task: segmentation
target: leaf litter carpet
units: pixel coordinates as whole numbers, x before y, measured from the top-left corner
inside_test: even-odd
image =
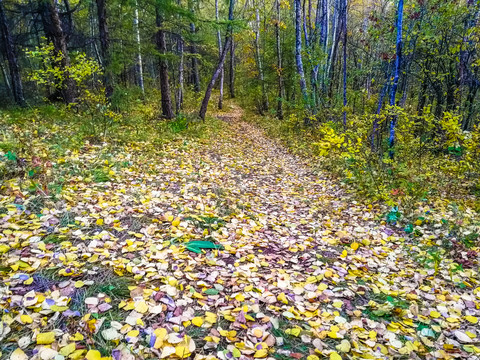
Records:
[[[467,269],[453,274],[446,269],[427,269],[419,265],[419,246],[379,221],[380,208],[354,201],[338,185],[314,172],[307,160],[296,157],[256,127],[241,120],[242,110],[233,105],[229,113],[221,114],[225,129],[207,139],[176,141],[159,147],[148,143],[134,144],[117,152],[90,145],[60,161],[73,166],[101,165],[108,170],[108,178],[98,182],[72,174],[55,203],[46,203],[37,215],[27,210],[32,199],[12,180],[1,189],[0,284],[0,339],[2,358],[15,360],[34,359],[144,359],[148,358],[235,359],[429,359],[480,358],[480,329],[478,323],[480,299],[477,270]],[[184,246],[196,239],[223,246],[221,250],[204,248],[199,255]]]

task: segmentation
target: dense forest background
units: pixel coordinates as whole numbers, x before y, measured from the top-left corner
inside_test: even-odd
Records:
[[[292,141],[304,141],[316,155],[328,158],[330,168],[377,197],[391,199],[391,194],[409,194],[419,199],[429,191],[423,184],[439,183],[436,192],[459,192],[470,197],[478,191],[475,181],[478,169],[478,72],[478,20],[480,4],[474,0],[355,1],[339,0],[247,1],[155,0],[74,1],[70,0],[20,1],[1,0],[0,4],[2,80],[0,90],[3,105],[36,106],[44,103],[69,105],[104,129],[116,122],[139,102],[147,104],[141,112],[152,119],[191,121],[193,111],[203,120],[209,107],[222,109],[224,99],[234,98],[251,112],[264,116],[265,124]]]
[[[478,86],[477,27],[478,3],[472,0],[422,0],[406,2],[382,1],[307,0],[303,1],[249,1],[238,3],[191,1],[7,1],[1,2],[2,48],[2,103],[37,104],[45,97],[55,100],[61,97],[67,103],[78,99],[78,91],[68,96],[66,83],[62,85],[63,94],[59,94],[54,84],[37,84],[31,72],[78,65],[80,54],[94,60],[105,72],[104,83],[111,97],[114,89],[121,93],[138,91],[138,96],[161,88],[174,111],[182,108],[182,92],[200,92],[206,89],[224,48],[226,52],[224,67],[215,86],[219,88],[225,83],[228,97],[252,97],[258,112],[276,111],[279,117],[299,107],[309,108],[312,114],[324,117],[343,107],[344,80],[346,80],[347,112],[358,114],[381,112],[383,100],[388,103],[394,86],[396,95],[394,103],[420,115],[429,107],[437,118],[446,111],[462,113],[462,129],[473,129],[478,110],[475,104]],[[63,62],[46,64],[39,61],[38,52],[47,48],[51,43],[55,54],[62,52]],[[91,74],[88,85],[95,88],[97,75]],[[165,107],[163,116],[171,117],[172,113]],[[395,77],[398,59],[399,73]]]

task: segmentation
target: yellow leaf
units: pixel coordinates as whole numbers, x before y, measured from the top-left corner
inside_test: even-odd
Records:
[[[285,304],[288,304],[288,299],[287,299],[285,294],[283,292],[281,293],[277,296],[277,299]]]
[[[438,312],[436,311],[431,311],[430,314],[431,317],[436,318],[438,318],[442,315]]]
[[[325,277],[328,278],[329,278],[333,276],[333,272],[330,270],[326,270],[324,274]]]
[[[185,346],[177,346],[175,349],[175,353],[178,357],[182,358],[186,358],[190,356],[190,354],[189,349]]]
[[[164,340],[166,337],[168,333],[166,329],[164,328],[158,328],[154,330],[154,333],[158,340],[159,339]]]
[[[351,345],[349,341],[345,339],[341,341],[341,343],[336,346],[336,348],[338,351],[346,353],[350,351],[351,347]]]
[[[293,335],[297,337],[300,335],[301,331],[301,329],[299,328],[293,328],[290,333],[292,334],[290,335]]]
[[[154,348],[158,349],[162,347],[164,339],[167,337],[168,333],[166,329],[162,328],[158,328],[154,330],[154,334],[156,337]]]
[[[319,357],[315,355],[309,355],[307,358],[307,360],[319,360]]]
[[[467,315],[469,316],[465,316],[465,319],[470,322],[470,323],[475,324],[478,322],[478,318],[477,318],[473,316]]]
[[[4,244],[0,244],[0,254],[6,253],[10,248],[10,246]],[[19,350],[21,351],[21,349],[16,349]],[[23,351],[22,352],[23,354]]]
[[[205,319],[208,323],[213,324],[217,321],[217,315],[214,313],[210,312],[206,312],[205,315]]]
[[[200,327],[203,325],[203,321],[204,322],[202,317],[194,317],[192,320],[192,322],[195,326]]]
[[[77,288],[80,288],[84,286],[84,282],[79,280],[80,281],[76,281],[74,285],[76,289]]]
[[[176,217],[172,222],[172,226],[177,227],[179,226],[180,222],[180,218],[178,217]]]
[[[86,355],[85,358],[87,360],[100,360],[101,358],[101,353],[97,350],[89,350]]]
[[[341,256],[343,258],[345,258],[348,254],[347,250],[343,250]]]
[[[47,345],[53,343],[55,340],[55,334],[52,330],[52,332],[40,333],[37,336],[37,344],[40,345]]]
[[[23,284],[28,285],[32,284],[34,279],[32,278],[34,277],[30,277],[30,278],[24,281]]]
[[[59,352],[61,355],[66,356],[70,355],[72,353],[76,350],[76,344],[74,343],[70,343],[62,348]]]
[[[243,294],[237,294],[235,297],[235,299],[241,302],[245,300],[245,298]]]
[[[16,350],[12,352],[10,356],[10,360],[28,360],[28,356],[26,355],[22,349],[18,348]]]
[[[84,336],[81,334],[77,332],[78,333],[75,333],[72,337],[71,335],[70,340],[75,341],[82,341],[84,340]]]
[[[134,307],[135,311],[136,311],[143,314],[147,312],[148,310],[148,306],[145,301],[138,301],[140,302],[136,302]]]
[[[33,320],[29,315],[21,315],[20,318],[21,322],[25,324],[30,324],[34,321]]]
[[[83,350],[77,350],[75,351],[69,356],[70,360],[75,360],[84,359],[84,354],[85,356],[86,351],[82,349]]]
[[[53,305],[50,307],[50,311],[51,310],[55,312],[62,312],[67,310],[68,308],[68,306],[63,306]]]
[[[197,292],[194,292],[193,295],[194,298],[200,299],[204,299],[205,297],[201,294]]]
[[[350,245],[350,246],[352,250],[356,251],[359,247],[359,243],[355,242]]]
[[[323,291],[327,289],[328,287],[328,285],[324,283],[320,283],[318,287],[318,290]]]
[[[254,358],[263,358],[267,356],[268,354],[268,350],[266,349],[260,349],[259,351],[258,349],[254,355]]]
[[[96,224],[100,226],[103,225],[104,221],[102,218],[100,218],[96,220]]]
[[[343,302],[341,301],[336,301],[332,303],[333,306],[337,308],[341,308],[343,304]]]
[[[330,353],[330,360],[342,360],[342,358],[337,352],[334,352]]]
[[[129,331],[126,335],[127,337],[132,338],[138,337],[139,333],[139,330],[133,330]]]

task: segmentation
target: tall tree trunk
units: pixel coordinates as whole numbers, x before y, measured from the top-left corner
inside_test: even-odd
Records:
[[[174,115],[172,108],[168,72],[168,66],[167,61],[164,57],[166,54],[167,49],[165,33],[163,29],[163,15],[158,5],[156,7],[156,21],[157,31],[156,36],[157,46],[160,53],[159,66],[160,78],[161,98],[162,116],[168,119],[172,119]]]
[[[218,109],[222,109],[223,107],[224,82],[224,66],[222,66],[219,82],[219,92]],[[219,58],[221,57],[222,53],[222,45],[221,32],[219,28],[217,30],[217,38],[219,53]],[[215,15],[217,23],[218,23],[219,19],[218,6],[218,0],[215,0]]]
[[[233,34],[233,29],[232,25],[233,17],[233,12],[235,3],[234,0],[230,0],[229,7],[229,14],[228,19],[229,21],[227,29],[227,37],[220,57],[219,62],[213,75],[207,87],[204,98],[201,105],[199,113],[199,116],[204,122],[209,100],[210,99],[212,90],[224,64],[227,53],[230,48]]]
[[[69,74],[70,60],[65,35],[62,29],[62,25],[56,4],[56,0],[41,0],[40,5],[42,17],[45,33],[49,39],[53,42],[55,54],[60,55],[61,59],[58,65],[61,71],[64,75],[63,81],[59,88],[61,97],[66,104],[73,103],[75,100],[75,83]]]
[[[25,101],[23,91],[23,87],[22,83],[19,69],[15,49],[8,25],[3,4],[3,0],[0,0],[0,31],[2,35],[2,39],[5,47],[7,59],[9,67],[10,72],[11,86],[12,91],[15,102],[20,106],[25,106]]]
[[[194,92],[200,92],[200,81],[199,68],[197,54],[196,39],[193,39],[190,48],[190,53],[193,55],[191,60],[192,68],[192,76],[193,88]],[[195,37],[196,30],[195,23],[192,21],[190,24],[190,31],[193,37]],[[193,17],[195,14],[193,0],[189,0],[188,3],[189,8]]]
[[[399,80],[399,76],[402,58],[402,38],[403,16],[403,0],[399,0],[398,4],[397,17],[397,22],[396,26],[397,28],[396,51],[395,70],[393,82],[391,91],[390,96],[390,105],[395,106],[396,93],[398,85]],[[393,116],[390,122],[389,145],[389,152],[390,158],[393,158],[394,154],[393,150],[395,141],[395,130],[397,117]]]
[[[325,53],[326,53],[327,48],[328,32],[328,0],[321,0],[321,5],[320,3],[321,11],[321,15],[320,28],[321,26],[320,35],[320,44]]]
[[[294,0],[295,12],[295,55],[296,61],[297,73],[300,79],[300,87],[302,94],[304,103],[308,108],[308,95],[307,91],[305,78],[303,64],[301,50],[302,52],[302,39],[301,26],[302,28],[301,5],[300,0]]]
[[[180,59],[179,61],[179,65],[178,69],[179,73],[178,85],[176,99],[176,110],[177,114],[179,113],[183,106],[184,92],[184,45],[183,40],[184,39],[180,38],[178,40],[177,47]]]
[[[388,77],[387,77],[386,81],[379,96],[378,104],[377,109],[376,115],[373,122],[372,136],[371,139],[371,150],[374,151],[375,149],[375,139],[377,138],[378,126],[378,119],[382,109],[385,96],[387,94],[389,83],[390,81]]]
[[[426,94],[428,87],[427,80],[425,76],[422,80],[422,83],[420,91],[418,96],[417,113],[419,116],[423,115],[423,113],[426,101]]]
[[[144,83],[143,68],[143,64],[141,50],[141,41],[139,25],[138,4],[137,0],[135,2],[133,25],[135,34],[136,46],[137,44],[136,65],[135,63],[137,78],[138,76],[138,84],[144,96],[145,92]]]
[[[200,90],[200,79],[198,62],[197,53],[197,48],[195,43],[192,43],[191,47],[191,51],[190,51],[193,56],[192,59],[192,77],[194,88],[193,88],[195,92],[199,92]],[[196,30],[195,28],[195,24],[192,22],[190,25],[190,30],[192,34],[195,34]]]
[[[97,12],[95,12],[95,2],[91,1],[93,2],[90,2],[89,13],[90,32],[92,41],[90,41],[92,50],[92,54],[94,54],[97,61],[103,68],[103,59],[98,49],[96,40],[95,40],[97,36],[96,29],[98,30],[99,25],[97,19],[98,21],[98,5],[97,8]]]
[[[462,125],[462,130],[467,131],[471,131],[472,127],[471,121],[473,114],[474,101],[478,90],[478,86],[477,83],[470,85],[467,100],[466,99],[468,110],[466,110],[466,116],[464,116],[464,119]]]
[[[340,41],[341,27],[340,25],[342,21],[339,0],[335,0],[334,13],[332,20],[332,42],[328,57],[328,62],[326,74],[328,78],[329,82],[329,90],[328,97],[331,99],[333,95],[333,81],[335,74],[335,66],[336,60],[339,41]]]
[[[105,89],[105,95],[108,100],[110,100],[113,94],[112,75],[110,69],[111,58],[110,57],[110,46],[107,19],[106,4],[106,0],[96,0],[97,6],[99,33],[102,62],[104,74],[103,77],[103,82]]]
[[[7,72],[4,65],[3,61],[4,60],[0,61],[0,66],[5,83],[7,89],[7,93],[8,92],[13,94],[13,91],[11,87],[9,78],[7,74]]]
[[[65,13],[61,15],[66,19],[66,21],[62,21],[63,25],[63,28],[65,36],[66,42],[68,43],[74,32],[74,26],[72,14],[73,11],[71,9],[69,0],[64,0],[63,2],[65,6]]]
[[[263,68],[261,55],[260,50],[260,19],[258,5],[255,10],[255,51],[259,76],[259,80],[261,85],[262,91],[262,98],[260,108],[260,113],[262,114],[267,111],[269,106],[268,101],[268,97],[266,91],[266,87]]]
[[[344,0],[343,7],[343,105],[344,109],[343,114],[343,122],[345,129],[347,125],[347,115],[346,111],[347,101],[347,0]]]
[[[278,84],[278,94],[277,111],[277,115],[278,119],[282,120],[284,115],[283,114],[283,102],[285,95],[283,74],[282,63],[282,57],[280,35],[280,24],[279,26],[281,20],[280,15],[280,0],[276,0],[275,4],[277,19],[276,18],[275,31],[276,42],[277,62]]]
[[[235,42],[233,38],[234,37],[232,37],[230,45],[230,61],[229,66],[230,64],[229,75],[229,86],[230,98],[235,98],[235,86],[234,88],[235,80]]]

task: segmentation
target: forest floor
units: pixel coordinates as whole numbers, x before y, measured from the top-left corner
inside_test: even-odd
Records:
[[[97,166],[90,179],[71,172],[55,202],[40,204],[39,215],[32,208],[32,199],[14,180],[5,183],[0,194],[0,277],[0,307],[3,311],[0,333],[2,359],[98,359],[111,356],[115,359],[153,358],[238,359],[268,358],[273,359],[450,359],[457,358],[480,359],[480,290],[478,270],[452,268],[442,260],[429,267],[422,262],[434,235],[413,241],[380,220],[386,209],[355,201],[339,184],[318,172],[308,160],[295,156],[256,126],[242,120],[242,109],[231,104],[229,110],[219,115],[225,126],[210,138],[175,141],[158,146],[154,144],[137,144],[107,151],[100,145],[87,145],[57,161],[53,169]],[[203,249],[199,254],[191,250],[214,244],[222,249]],[[188,241],[207,241],[194,246]]]

